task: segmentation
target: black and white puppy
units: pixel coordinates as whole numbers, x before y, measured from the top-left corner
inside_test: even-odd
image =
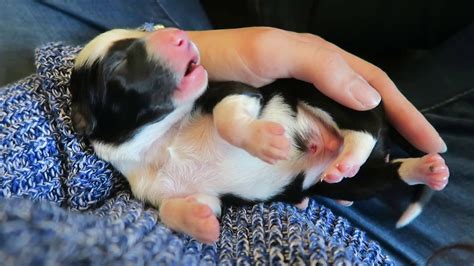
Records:
[[[164,29],[151,33],[118,29],[101,34],[84,47],[78,56],[71,76],[72,116],[75,129],[89,138],[97,154],[118,169],[127,179],[135,196],[159,207],[161,220],[173,229],[184,232],[203,242],[212,242],[218,240],[221,204],[246,204],[271,201],[284,201],[304,207],[306,198],[315,194],[348,201],[365,199],[397,184],[411,185],[423,184],[440,191],[448,182],[449,171],[439,154],[430,154],[417,158],[388,160],[386,146],[387,127],[382,106],[365,112],[351,110],[331,100],[317,91],[311,84],[289,79],[277,81],[260,89],[233,82],[208,84],[207,73],[199,63],[199,51],[182,30]],[[399,222],[397,226],[403,226],[419,214],[422,202],[416,202]]]

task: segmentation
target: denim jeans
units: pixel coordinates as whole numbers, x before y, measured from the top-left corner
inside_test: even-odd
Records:
[[[418,107],[438,130],[447,143],[449,150],[444,156],[451,171],[450,183],[445,190],[436,194],[419,218],[406,228],[399,230],[394,229],[395,221],[406,206],[407,192],[396,191],[378,198],[356,203],[350,208],[341,207],[326,199],[318,199],[329,205],[337,212],[345,216],[378,240],[395,261],[403,264],[412,263],[423,263],[434,254],[434,259],[439,260],[436,250],[455,244],[472,242],[474,238],[474,206],[472,198],[474,171],[474,23],[448,40],[437,45],[433,48],[405,56],[375,56],[370,60],[385,70],[409,99]],[[0,8],[0,85],[8,83],[34,72],[33,57],[34,48],[46,42],[61,41],[71,44],[81,44],[103,31],[118,27],[136,27],[146,22],[156,23],[188,29],[207,29],[211,26],[202,8],[197,0],[147,0],[125,1],[102,0],[72,1],[49,0],[45,1],[5,0]],[[266,25],[281,25],[275,22],[264,20]],[[449,259],[449,254],[441,253]],[[473,256],[471,251],[467,256]]]

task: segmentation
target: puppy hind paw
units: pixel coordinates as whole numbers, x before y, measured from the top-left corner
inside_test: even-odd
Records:
[[[445,163],[444,159],[438,154],[428,154],[421,158],[420,171],[424,177],[424,181],[428,186],[434,190],[442,190],[447,185],[449,177],[449,169]]]
[[[219,223],[216,217],[213,213],[211,209],[206,205],[198,203],[194,203],[190,208],[190,212],[184,215],[183,220],[185,227],[184,231],[191,236],[202,243],[211,244],[215,242],[219,239],[220,229]]]
[[[322,179],[326,182],[329,183],[335,183],[339,182],[344,178],[350,177],[354,177],[358,172],[360,168],[360,165],[343,162],[338,163],[338,162],[331,164],[323,175]]]
[[[449,169],[445,163],[444,159],[438,154],[428,154],[420,158],[414,158],[402,159],[402,164],[399,171],[401,178],[407,183],[411,185],[418,184],[424,184],[428,186],[434,190],[441,190],[447,185],[449,178]]]
[[[220,229],[219,223],[216,216],[212,210],[208,205],[199,202],[193,197],[188,197],[186,198],[177,198],[167,199],[160,207],[160,217],[162,222],[174,230],[184,233],[203,243],[210,244],[217,241],[219,237]]]

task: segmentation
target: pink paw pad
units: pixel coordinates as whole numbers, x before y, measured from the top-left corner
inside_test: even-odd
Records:
[[[449,177],[449,170],[444,160],[440,155],[436,154],[430,154],[423,156],[420,160],[420,162],[418,167],[422,180],[420,180],[434,190],[441,190],[447,185]]]
[[[184,218],[185,219],[184,224],[188,227],[186,231],[197,240],[204,243],[210,244],[217,241],[219,237],[220,230],[219,223],[212,211],[208,206],[202,204],[196,203],[191,207],[191,212],[185,215]]]
[[[361,166],[357,165],[352,165],[345,163],[340,163],[333,166],[332,165],[323,177],[323,180],[328,183],[335,183],[339,182],[344,178],[349,177],[354,177],[358,172]]]

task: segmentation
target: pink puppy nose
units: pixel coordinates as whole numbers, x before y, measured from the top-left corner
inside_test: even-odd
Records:
[[[178,47],[186,47],[188,42],[188,38],[187,34],[183,31],[179,30],[174,30],[169,33],[171,40],[171,43]]]
[[[147,40],[148,51],[154,54],[159,58],[161,58],[166,61],[175,71],[185,71],[186,68],[189,62],[192,58],[192,54],[191,43],[187,34],[187,33],[181,30],[173,28],[168,28],[166,29],[158,30],[150,34]]]
[[[149,40],[152,45],[162,47],[162,48],[167,47],[168,49],[173,48],[186,48],[189,41],[188,38],[187,33],[181,30],[173,28],[158,30],[152,33]]]

